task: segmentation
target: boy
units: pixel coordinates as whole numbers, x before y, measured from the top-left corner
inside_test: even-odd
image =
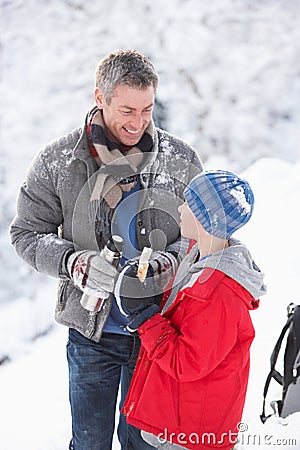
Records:
[[[197,241],[182,262],[176,275],[171,292],[160,314],[156,303],[148,306],[134,314],[133,302],[126,298],[120,299],[124,310],[131,313],[130,331],[138,330],[142,346],[133,379],[123,409],[127,422],[143,430],[144,439],[156,447],[164,450],[181,448],[196,449],[208,449],[217,448],[228,450],[232,448],[237,438],[238,424],[241,420],[249,373],[249,352],[254,333],[249,311],[258,308],[258,298],[267,291],[263,282],[264,276],[255,264],[248,250],[242,243],[231,237],[234,232],[248,222],[252,214],[254,202],[253,192],[247,182],[230,171],[214,170],[197,175],[184,191],[185,203],[179,207],[181,232],[184,237]]]

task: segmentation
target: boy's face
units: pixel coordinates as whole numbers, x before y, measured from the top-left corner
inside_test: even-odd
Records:
[[[184,237],[197,240],[199,236],[199,228],[200,224],[189,207],[187,201],[185,201],[182,205],[178,207],[178,209],[180,216],[180,223],[181,235]]]
[[[155,97],[154,87],[152,85],[144,90],[132,88],[125,85],[119,85],[115,87],[109,103],[105,99],[99,88],[95,88],[95,101],[99,109],[102,109],[104,121],[106,126],[106,130],[109,138],[128,147],[132,147],[138,143],[149,124],[151,120]]]

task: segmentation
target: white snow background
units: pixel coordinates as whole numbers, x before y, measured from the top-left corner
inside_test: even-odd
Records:
[[[23,179],[29,162],[41,146],[79,125],[92,102],[94,68],[101,57],[116,48],[133,47],[150,56],[158,69],[161,79],[158,96],[165,108],[164,127],[192,143],[206,163],[206,167],[221,167],[241,172],[251,183],[257,199],[252,221],[236,236],[247,242],[257,263],[266,274],[268,294],[262,298],[260,308],[252,314],[257,336],[252,347],[252,363],[239,450],[277,448],[300,449],[300,412],[286,419],[270,418],[264,426],[260,422],[263,385],[269,369],[269,357],[286,317],[286,307],[290,301],[300,303],[299,284],[300,154],[299,149],[300,117],[300,2],[296,0],[286,2],[274,0],[217,0],[210,2],[195,0],[166,0],[159,2],[137,0],[93,1],[1,0],[0,85],[1,111],[0,206],[0,360],[8,360],[0,366],[0,450],[66,450],[70,434],[70,423],[67,386],[68,380],[65,353],[67,330],[53,322],[56,282],[34,272],[17,258],[9,242],[8,227],[14,213],[17,190]],[[270,399],[280,398],[280,386],[273,382],[270,392]],[[119,448],[116,440],[113,449]]]

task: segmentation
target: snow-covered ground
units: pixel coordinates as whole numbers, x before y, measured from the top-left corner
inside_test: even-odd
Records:
[[[294,414],[286,419],[270,418],[265,425],[260,424],[259,414],[261,414],[263,385],[269,369],[269,357],[281,329],[286,319],[286,307],[291,300],[300,304],[299,283],[299,265],[300,243],[298,238],[300,193],[300,161],[294,165],[282,160],[265,158],[259,160],[247,169],[244,175],[252,184],[256,198],[254,215],[250,222],[236,236],[248,243],[257,263],[266,274],[266,281],[268,285],[268,294],[261,299],[261,307],[252,314],[257,335],[252,348],[252,362],[247,400],[245,406],[239,450],[254,450],[276,448],[291,450],[300,450],[300,413]],[[38,339],[28,347],[22,347],[22,352],[13,357],[12,362],[3,365],[0,370],[0,396],[1,400],[0,417],[1,428],[0,439],[0,450],[65,450],[70,436],[70,422],[67,389],[68,379],[65,355],[65,346],[67,339],[67,330],[55,324],[49,334]],[[1,323],[0,330],[8,341],[11,330],[11,321],[8,316],[6,321]],[[280,387],[274,382],[270,390],[269,400],[280,398]],[[24,312],[16,305],[9,310],[11,317],[17,317]],[[25,313],[23,322],[26,327],[31,320]],[[114,450],[120,449],[115,441]],[[39,296],[45,295],[42,287]],[[215,168],[217,163],[211,161]]]
[[[261,424],[259,418],[262,408],[262,395],[264,383],[269,370],[269,361],[271,353],[281,330],[286,320],[286,308],[291,301],[300,305],[299,282],[299,265],[300,243],[297,232],[300,216],[300,160],[294,165],[281,160],[264,158],[257,161],[244,172],[245,177],[249,180],[253,187],[256,195],[256,205],[253,218],[241,233],[241,238],[247,242],[258,264],[266,274],[266,280],[268,287],[268,294],[262,298],[260,308],[252,314],[253,319],[256,330],[256,338],[252,347],[252,362],[249,385],[243,420],[247,427],[246,432],[241,434],[241,445],[238,450],[270,448],[300,449],[300,413],[295,414],[286,419],[270,418],[265,425]],[[268,414],[272,411],[268,404],[271,400],[280,399],[281,388],[274,380],[270,388],[267,404]],[[282,352],[278,362],[278,370],[282,372]]]

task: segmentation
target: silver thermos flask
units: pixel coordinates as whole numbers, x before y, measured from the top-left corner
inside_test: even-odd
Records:
[[[103,249],[101,250],[100,254],[105,260],[116,268],[118,268],[120,260],[122,256],[122,252],[124,244],[124,241],[121,236],[117,235],[113,235],[107,242]],[[83,307],[89,311],[95,313],[99,312],[103,303],[105,299],[109,297],[109,293],[104,299],[104,297],[100,298],[95,296],[89,295],[84,293],[81,298],[80,302]]]

